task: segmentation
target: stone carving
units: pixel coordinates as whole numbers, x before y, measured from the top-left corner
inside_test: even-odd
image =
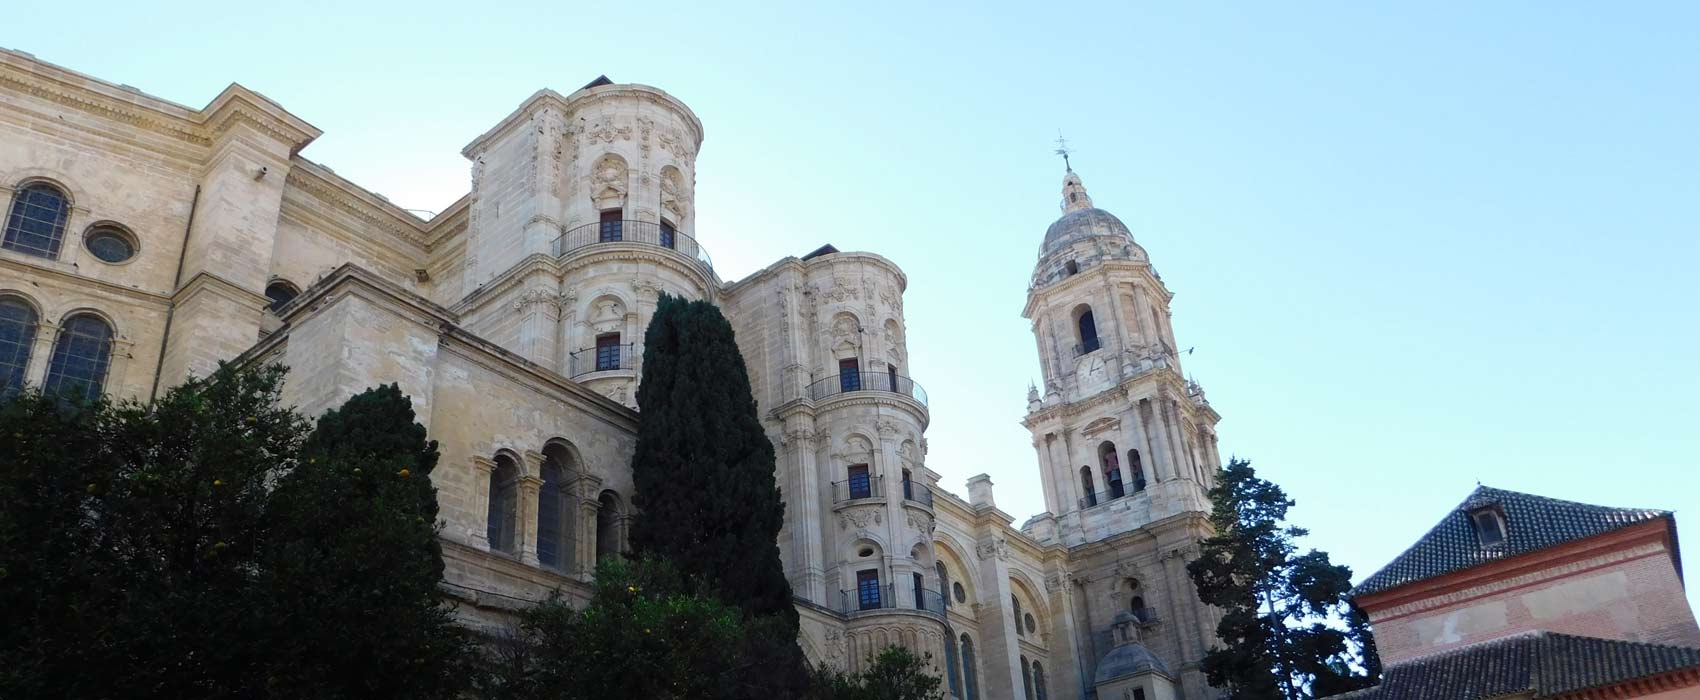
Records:
[[[824,294],[825,298],[831,302],[840,303],[859,298],[860,291],[857,288],[835,277],[833,287]]]
[[[976,547],[976,554],[980,560],[984,560],[989,559],[995,556],[998,560],[1007,560],[1008,556],[1007,541],[1002,538],[998,538],[981,542]]]
[[[592,196],[599,206],[622,203],[628,189],[628,170],[624,160],[613,154],[608,154],[601,157],[592,169]]]
[[[846,530],[852,527],[859,529],[865,529],[871,525],[876,526],[883,524],[882,511],[877,507],[864,507],[848,509],[840,513],[840,524],[841,530]]]
[[[899,446],[899,454],[906,466],[912,466],[919,465],[921,461],[921,456],[920,451],[915,442],[911,440],[907,440]]]
[[[918,513],[916,511],[906,509],[907,515],[907,523],[910,528],[919,531],[927,533],[930,537],[935,531],[935,525],[933,517],[929,515]]]
[[[659,295],[660,289],[656,282],[652,279],[640,278],[632,278],[629,283],[632,290],[644,298],[653,298]]]
[[[686,214],[686,206],[683,194],[682,177],[679,171],[671,166],[666,166],[661,170],[660,183],[661,195],[660,199],[662,207],[672,211],[676,217],[682,219]]]
[[[902,295],[892,286],[881,286],[878,291],[878,298],[896,313],[901,314],[902,310]]]
[[[834,317],[831,329],[832,334],[835,339],[845,339],[854,340],[860,333],[860,325],[853,315],[846,313],[841,313]]]
[[[594,302],[594,314],[591,319],[592,330],[598,333],[606,333],[618,331],[624,323],[625,310],[623,306],[618,300],[611,298],[604,298]]]
[[[658,142],[662,149],[668,152],[681,161],[688,164],[690,160],[690,149],[680,132],[675,129],[667,129],[660,132],[657,136]]]
[[[535,305],[544,305],[558,313],[563,306],[571,301],[566,294],[557,294],[542,288],[535,287],[526,290],[516,297],[512,304],[513,310],[517,312],[523,311],[528,307]]]
[[[615,126],[610,119],[605,117],[599,119],[587,130],[586,135],[592,139],[600,141],[606,144],[610,144],[617,138],[623,140],[631,140],[632,130],[630,126]]]
[[[882,435],[889,435],[897,433],[902,427],[894,421],[886,419],[882,419],[876,422],[876,430]]]
[[[649,157],[651,149],[651,136],[654,129],[654,121],[648,118],[640,117],[636,120],[639,126],[639,141],[641,153],[645,158]]]
[[[1106,416],[1094,420],[1088,423],[1081,431],[1084,436],[1091,437],[1103,432],[1117,430],[1120,428],[1120,419],[1112,416]]]
[[[1055,593],[1063,588],[1065,577],[1064,573],[1059,572],[1047,575],[1042,582],[1047,593]]]

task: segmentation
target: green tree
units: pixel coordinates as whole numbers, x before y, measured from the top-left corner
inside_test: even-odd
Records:
[[[517,700],[568,700],[612,698],[701,699],[708,700],[757,697],[743,692],[739,685],[750,661],[741,654],[746,634],[743,614],[662,560],[646,558],[630,561],[610,558],[601,562],[596,573],[591,600],[583,610],[575,610],[557,596],[524,612],[518,629],[504,641],[482,690],[484,697]]]
[[[1211,518],[1216,534],[1202,542],[1201,556],[1187,566],[1202,602],[1222,608],[1223,616],[1216,632],[1226,646],[1211,649],[1202,666],[1212,686],[1230,691],[1230,698],[1247,700],[1312,698],[1371,685],[1379,679],[1379,665],[1366,619],[1349,603],[1350,569],[1330,562],[1326,553],[1314,549],[1299,555],[1294,540],[1307,534],[1307,530],[1285,524],[1288,509],[1295,504],[1278,485],[1257,477],[1248,461],[1236,459],[1218,473],[1217,484],[1210,493],[1213,503]]]
[[[9,618],[0,653],[0,697],[223,697],[241,693],[260,676],[265,650],[253,586],[270,481],[293,463],[306,426],[296,413],[275,405],[283,371],[272,367],[240,371],[227,369],[177,387],[153,404],[125,403],[72,406],[31,393],[19,396],[0,413],[0,433],[12,436],[0,450],[0,532],[0,566],[9,573],[0,583],[0,598],[8,601]],[[62,529],[57,536],[42,538],[43,529]]]
[[[823,665],[814,670],[808,700],[943,700],[942,680],[928,668],[927,660],[901,647],[891,646],[881,651],[868,669],[852,674],[837,672]]]
[[[271,626],[267,684],[270,691],[288,698],[455,697],[466,684],[461,662],[468,650],[462,630],[454,624],[439,584],[444,566],[438,534],[436,489],[429,478],[438,460],[437,444],[416,421],[410,400],[393,384],[365,391],[321,417],[304,446],[297,466],[278,480],[267,514],[269,528],[262,550],[262,602]]]
[[[713,304],[662,296],[646,333],[644,367],[637,399],[642,418],[632,464],[637,512],[630,531],[633,551],[668,560],[687,576],[699,577],[726,602],[743,611],[754,634],[747,635],[744,653],[761,672],[742,680],[751,696],[796,697],[807,682],[807,668],[797,644],[798,620],[789,583],[784,574],[777,543],[785,512],[776,481],[774,448],[761,427],[745,366],[730,325]]]

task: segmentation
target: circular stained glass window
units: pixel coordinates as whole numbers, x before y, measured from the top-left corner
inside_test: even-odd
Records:
[[[952,586],[952,590],[955,600],[959,603],[966,603],[966,597],[964,588],[960,582],[955,582]]]
[[[1024,615],[1024,622],[1026,629],[1029,633],[1036,633],[1036,622],[1034,617],[1029,613]]]
[[[99,226],[90,230],[85,239],[85,245],[94,256],[107,263],[122,263],[133,257],[136,251],[135,242],[128,233],[118,228],[106,226]]]

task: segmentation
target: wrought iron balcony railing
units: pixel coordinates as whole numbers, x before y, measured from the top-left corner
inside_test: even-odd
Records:
[[[926,406],[927,402],[927,395],[924,389],[910,378],[888,372],[862,371],[844,371],[836,375],[818,380],[809,385],[808,394],[811,399],[819,400],[838,394],[860,391],[873,391],[894,393],[906,396]]]
[[[590,246],[621,243],[647,245],[671,249],[696,260],[705,270],[712,271],[712,262],[707,252],[694,238],[667,225],[656,222],[632,220],[598,221],[576,227],[567,231],[554,241],[553,250],[557,258]]]
[[[912,481],[903,481],[903,498],[907,501],[918,503],[930,510],[934,508],[934,496],[931,487]]]
[[[569,353],[569,377],[574,378],[595,372],[634,369],[636,356],[633,344],[627,343],[618,345],[587,348]]]
[[[942,618],[947,614],[944,596],[937,590],[907,588],[889,584],[863,587],[851,590],[841,590],[839,611],[847,615],[888,610],[904,609],[921,611]],[[899,601],[899,594],[904,598]]]
[[[843,481],[834,482],[831,484],[834,503],[841,503],[846,501],[871,498],[884,498],[883,483],[882,477],[877,475],[869,475],[856,477]]]

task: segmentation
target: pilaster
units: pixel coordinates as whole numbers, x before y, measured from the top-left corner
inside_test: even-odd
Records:
[[[472,461],[474,502],[471,507],[470,519],[465,525],[465,539],[485,551],[491,549],[486,528],[490,505],[490,482],[495,469],[494,460],[480,456],[473,456]]]

